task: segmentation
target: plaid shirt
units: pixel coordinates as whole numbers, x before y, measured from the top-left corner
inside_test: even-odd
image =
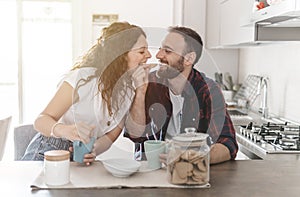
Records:
[[[181,133],[184,132],[184,128],[191,127],[197,128],[197,132],[208,133],[211,138],[213,143],[220,143],[226,146],[230,150],[231,159],[235,158],[238,150],[238,146],[235,135],[235,131],[232,122],[228,113],[226,107],[222,93],[217,83],[205,76],[205,74],[201,73],[194,69],[193,69],[189,75],[188,80],[182,93],[182,97],[184,97],[184,102],[182,111],[181,128]],[[148,139],[159,139],[164,140],[166,136],[168,125],[171,118],[173,109],[169,93],[168,80],[156,77],[155,73],[152,73],[149,78],[149,83],[145,99],[146,111],[146,117],[147,125],[143,136],[139,138],[132,138],[131,139],[125,128],[124,136],[129,138],[136,143],[136,156],[141,149],[143,153],[143,142]]]

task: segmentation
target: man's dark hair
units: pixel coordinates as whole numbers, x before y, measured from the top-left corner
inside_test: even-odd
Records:
[[[197,32],[190,28],[177,26],[172,26],[174,27],[169,27],[168,31],[171,33],[177,33],[181,34],[184,38],[186,44],[185,53],[194,52],[196,53],[196,58],[194,62],[192,63],[194,64],[198,61],[201,56],[203,48],[203,43],[201,37]]]

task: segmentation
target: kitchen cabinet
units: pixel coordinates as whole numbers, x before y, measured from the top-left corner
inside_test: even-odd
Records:
[[[220,28],[220,5],[223,0],[206,0],[206,24],[205,28],[206,34],[206,38],[204,44],[206,50],[204,52],[204,57],[201,58],[201,65],[213,65],[210,63],[214,61],[214,65],[217,65],[217,70],[215,66],[205,66],[203,70],[208,76],[213,77],[215,72],[220,71],[224,73],[227,72],[231,73],[234,79],[237,79],[238,71],[238,54],[239,54],[237,49],[229,49],[223,50],[223,48],[220,44],[219,40]],[[195,13],[197,10],[197,8],[194,8]],[[209,55],[205,57],[206,53]]]
[[[254,23],[260,21],[261,21],[272,18],[272,17],[285,16],[299,16],[300,14],[300,0],[283,0],[279,3],[277,3],[269,6],[268,4],[265,8],[259,10],[252,13],[251,18],[251,22]]]
[[[221,0],[207,0],[207,11],[206,15],[207,19],[206,20],[206,47],[210,49],[212,49],[220,47],[219,36],[220,38],[220,6]]]
[[[205,33],[206,11],[206,1],[204,0],[186,0],[184,1],[183,2],[183,11],[184,13],[182,22],[184,26],[190,27],[197,31],[204,41],[206,36]]]
[[[255,34],[254,33],[254,26],[243,26],[244,21],[250,18],[252,10],[253,1],[249,0],[248,1],[232,0],[229,0],[221,2],[220,7],[220,36],[219,41],[222,46],[238,45],[242,43],[253,42]]]
[[[252,0],[243,1],[237,0],[208,0],[207,3],[207,47],[210,48],[225,48],[223,47],[239,48],[241,44],[245,43],[254,42],[255,30],[254,25],[247,26],[243,24],[248,24],[251,19],[252,10],[253,4]]]
[[[176,25],[189,27],[198,32],[202,39],[205,39],[205,35],[206,13],[206,0],[174,0],[173,3],[173,25]]]

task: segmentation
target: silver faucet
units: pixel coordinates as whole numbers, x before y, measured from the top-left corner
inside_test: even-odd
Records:
[[[269,117],[267,101],[267,97],[268,83],[268,79],[269,81],[268,77],[261,77],[260,81],[258,85],[258,89],[259,93],[262,97],[261,100],[261,105],[259,109],[259,112],[262,114],[263,118],[267,118]],[[263,90],[263,94],[261,95],[261,89]]]

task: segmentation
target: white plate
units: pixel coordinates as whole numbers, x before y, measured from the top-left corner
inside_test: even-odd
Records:
[[[102,162],[106,170],[110,172],[113,176],[124,178],[122,177],[127,177],[138,171],[141,165],[140,162],[136,161],[132,159],[125,159],[122,158],[118,159],[110,159],[102,160]]]

